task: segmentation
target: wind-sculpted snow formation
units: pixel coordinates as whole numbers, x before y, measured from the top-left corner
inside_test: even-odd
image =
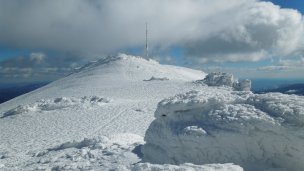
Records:
[[[232,87],[234,90],[239,91],[250,91],[251,87],[251,81],[247,79],[239,81],[236,79],[234,79],[234,77],[232,74],[228,73],[216,72],[212,72],[214,73],[210,73],[202,80],[195,81],[198,83],[203,83],[209,86],[223,86]]]
[[[58,110],[70,107],[81,106],[96,105],[100,105],[111,102],[110,101],[110,100],[106,98],[103,98],[95,96],[89,97],[85,96],[80,98],[70,97],[61,97],[53,99],[43,99],[31,104],[25,105],[20,105],[15,108],[14,108],[3,113],[1,117],[0,118],[3,118],[11,116],[29,112],[36,112],[51,111]]]
[[[158,105],[155,115],[156,119],[151,124],[145,135],[145,139],[146,143],[142,149],[144,156],[144,161],[161,164],[167,163],[171,164],[192,163],[196,164],[219,163],[233,163],[239,165],[249,171],[273,169],[294,170],[304,170],[304,97],[293,95],[285,95],[278,93],[263,94],[259,95],[244,91],[230,91],[224,88],[214,88],[213,91],[191,91],[185,94],[180,94],[162,101]]]

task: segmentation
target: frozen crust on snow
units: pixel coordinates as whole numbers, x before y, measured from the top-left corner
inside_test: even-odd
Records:
[[[254,94],[250,92],[239,92],[216,88],[211,91],[192,91],[184,94],[180,94],[162,101],[158,105],[155,115],[156,119],[152,122],[146,133],[145,138],[146,143],[142,149],[144,156],[144,161],[160,164],[166,163],[171,164],[193,163],[197,164],[220,163],[234,163],[241,166],[246,170],[262,170],[271,169],[304,170],[304,132],[303,128],[304,124],[304,97],[293,95],[285,95],[278,93],[260,94]]]

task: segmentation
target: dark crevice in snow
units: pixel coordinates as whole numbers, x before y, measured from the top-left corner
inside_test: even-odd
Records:
[[[135,148],[131,151],[139,157],[139,158],[143,158],[143,154],[141,150],[141,149],[143,145],[141,144],[136,146],[135,147]]]

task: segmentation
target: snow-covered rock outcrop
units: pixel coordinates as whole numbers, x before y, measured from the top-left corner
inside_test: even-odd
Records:
[[[193,91],[164,100],[159,103],[155,114],[156,120],[153,121],[146,133],[145,138],[146,143],[142,149],[144,156],[144,161],[161,164],[166,163],[173,164],[192,163],[196,164],[219,163],[233,163],[241,166],[246,170],[265,170],[269,169],[304,170],[304,98],[300,96],[293,96],[276,93],[258,95],[250,92],[242,91],[229,91],[223,88],[216,88],[212,91]]]
[[[232,87],[234,90],[239,91],[250,91],[251,87],[251,81],[247,79],[239,81],[236,79],[235,79],[233,75],[229,73],[215,72],[211,73],[210,73],[202,80],[196,81],[199,83],[201,82],[209,86],[223,86]]]
[[[213,72],[214,73],[209,73],[205,78],[203,81],[205,81],[203,82],[209,86],[227,86],[232,87],[234,83],[234,79],[233,75],[229,73]]]

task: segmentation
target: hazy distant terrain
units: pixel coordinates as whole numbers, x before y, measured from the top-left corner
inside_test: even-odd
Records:
[[[304,80],[298,79],[253,79],[252,82],[252,91],[256,93],[278,92],[285,94],[289,94],[304,95]]]
[[[291,94],[302,95],[303,97],[304,93],[304,83],[299,83],[297,84],[283,85],[277,88],[267,90],[264,92],[278,92],[286,94]]]
[[[0,88],[0,103],[2,103],[11,99],[13,99],[13,98],[29,92],[41,87],[49,83],[45,82],[42,82],[44,83],[36,83],[20,84],[2,85]]]

